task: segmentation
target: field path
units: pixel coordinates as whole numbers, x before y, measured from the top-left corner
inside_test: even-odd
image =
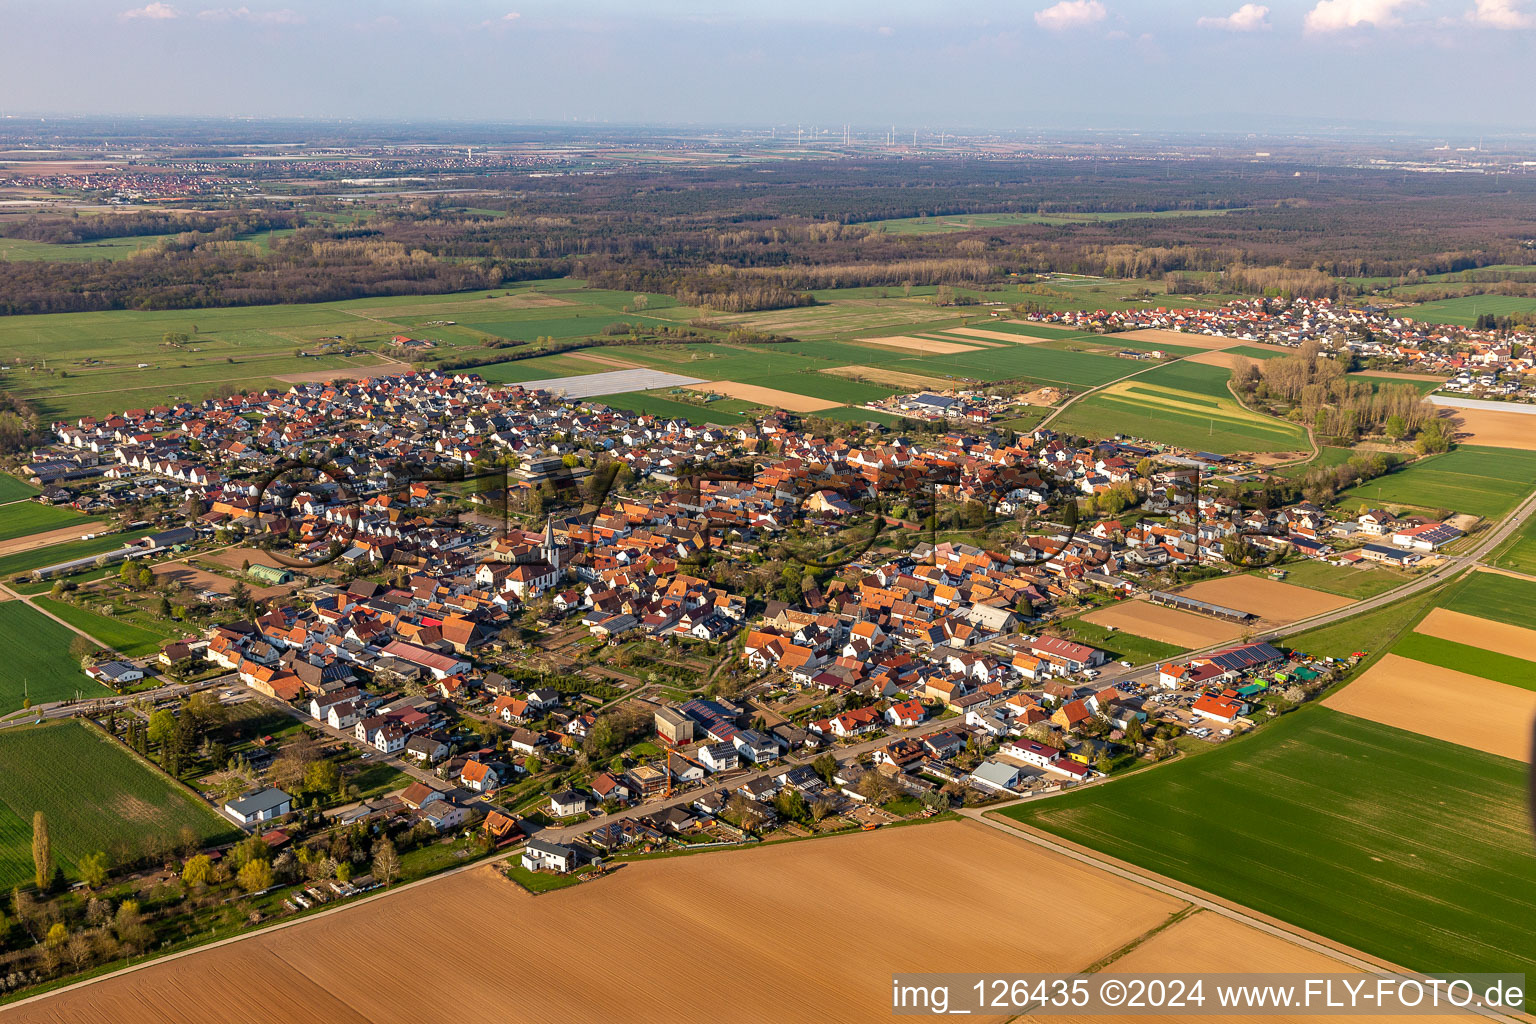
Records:
[[[0,600],[19,600],[33,610],[54,621],[80,636],[85,638],[100,648],[115,651],[116,649],[44,608],[36,604],[30,596],[25,596],[11,590],[7,587],[0,585]]]
[[[12,555],[78,539],[86,534],[101,532],[104,528],[101,522],[96,520],[87,520],[75,525],[54,530],[24,535],[0,543],[0,556]]]
[[[1161,362],[1156,361],[1123,376],[1077,393],[1044,418],[1034,429],[1038,430],[1047,426],[1075,403],[1112,386],[1160,367],[1170,365],[1185,358],[1181,357]]]

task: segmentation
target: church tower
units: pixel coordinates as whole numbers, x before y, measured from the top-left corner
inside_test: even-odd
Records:
[[[561,569],[561,552],[554,533],[552,517],[546,520],[541,545],[541,552],[545,561],[557,571]]]

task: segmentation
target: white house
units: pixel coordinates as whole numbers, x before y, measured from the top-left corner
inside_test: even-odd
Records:
[[[728,743],[716,743],[703,746],[698,750],[698,759],[711,771],[715,772],[732,770],[740,766],[740,756],[736,748]]]
[[[249,825],[279,817],[291,812],[293,803],[289,794],[270,786],[245,795],[238,799],[226,803],[224,810],[243,825]]]
[[[1002,746],[999,752],[1004,755],[1040,767],[1049,767],[1063,754],[1060,749],[1025,738],[1019,737]]]
[[[524,868],[532,871],[547,870],[563,873],[570,871],[575,865],[576,859],[575,851],[568,847],[534,838],[529,840],[521,858],[521,863]]]

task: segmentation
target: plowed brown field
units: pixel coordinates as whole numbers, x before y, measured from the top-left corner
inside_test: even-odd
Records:
[[[1244,344],[1239,339],[1209,336],[1198,334],[1159,329],[1142,329],[1123,333],[1114,336],[1135,340],[1158,342],[1165,344],[1208,349],[1222,349]]]
[[[1259,576],[1249,574],[1202,581],[1181,589],[1177,593],[1194,599],[1257,614],[1266,624],[1277,625],[1287,623],[1352,604],[1352,599],[1308,589]]]
[[[891,973],[898,971],[1068,972],[1086,967],[1168,919],[1183,903],[971,822],[946,822],[732,852],[628,864],[609,877],[535,899],[485,866],[359,906],[18,1006],[5,1015],[16,1022],[152,1024],[295,1021],[353,1024],[483,1018],[496,1020],[664,1022],[890,1020]]]
[[[715,393],[789,411],[808,412],[839,407],[841,403],[750,384],[727,381],[715,381],[689,388],[702,393]]]
[[[1195,649],[1237,638],[1242,635],[1243,627],[1219,619],[1152,604],[1145,600],[1134,600],[1107,606],[1081,616],[1084,620],[1102,626],[1113,627],[1138,636]]]
[[[914,351],[925,354],[934,355],[952,354],[976,350],[986,346],[953,343],[906,336],[860,339],[861,343],[879,345],[894,348]]]
[[[1389,653],[1357,679],[1324,700],[1325,704],[1342,712],[1412,732],[1518,760],[1531,761],[1532,722],[1536,717],[1536,692],[1398,656]]]
[[[1453,408],[1447,410],[1457,425],[1457,440],[1470,444],[1525,450],[1536,450],[1536,415],[1492,410]]]
[[[1416,632],[1536,662],[1536,631],[1469,615],[1444,608],[1434,608],[1415,628]]]

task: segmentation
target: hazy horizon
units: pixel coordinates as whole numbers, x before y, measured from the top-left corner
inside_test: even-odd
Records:
[[[660,0],[640,15],[615,0],[590,0],[577,10],[546,0],[300,3],[227,6],[154,0],[62,0],[46,10],[0,0],[11,46],[0,74],[0,113],[34,115],[181,116],[512,123],[708,124],[852,123],[861,128],[1039,129],[1284,130],[1283,125],[1377,124],[1387,131],[1536,131],[1529,93],[1528,51],[1536,35],[1536,0],[1274,0],[1267,4],[1219,0],[1035,0],[1005,5],[962,1],[939,10],[906,0],[825,4],[785,0],[770,13],[744,13],[710,0]]]

